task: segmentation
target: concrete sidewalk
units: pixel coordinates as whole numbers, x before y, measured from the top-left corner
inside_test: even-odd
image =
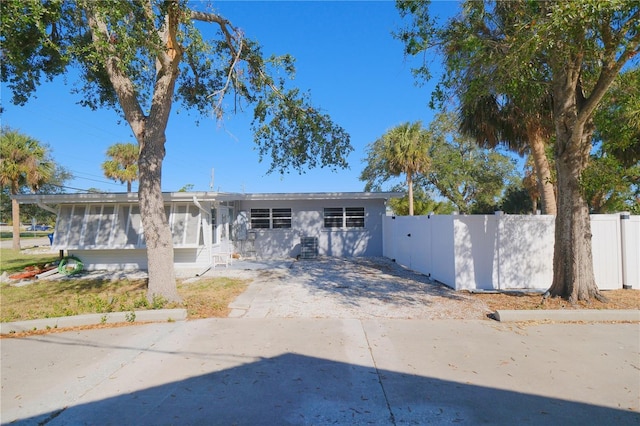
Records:
[[[597,424],[636,425],[640,423],[640,324],[549,324],[521,327],[487,321],[242,318],[234,319],[211,319],[48,334],[19,339],[0,339],[2,384],[1,423],[63,425],[89,424],[184,425],[282,425],[371,424],[380,425],[456,423],[467,424]]]

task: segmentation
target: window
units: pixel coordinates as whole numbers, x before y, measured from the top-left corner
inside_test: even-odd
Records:
[[[174,207],[170,214],[170,222],[173,242],[175,246],[186,245],[197,245],[199,242],[199,223],[200,213],[198,209],[195,205],[179,204],[175,204],[171,205],[165,205],[165,209],[168,207]]]
[[[365,213],[363,207],[349,207],[345,208],[340,207],[336,208],[324,208],[324,228],[364,228],[365,224]]]
[[[343,228],[343,208],[324,208],[324,227],[329,228]]]
[[[251,209],[251,216],[250,220],[252,229],[290,229],[292,222],[291,208],[275,208],[271,209],[265,208],[260,209]]]
[[[270,209],[251,209],[251,229],[270,229]]]
[[[287,229],[291,228],[291,208],[273,208],[272,211],[272,228],[277,229]]]
[[[345,207],[345,213],[346,227],[351,228],[364,228],[365,224],[365,219],[364,208],[360,207]]]

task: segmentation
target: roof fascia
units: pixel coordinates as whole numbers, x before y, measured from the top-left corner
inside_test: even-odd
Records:
[[[266,201],[279,200],[343,200],[350,199],[367,200],[399,198],[404,194],[395,192],[328,192],[306,193],[228,193],[206,192],[164,192],[163,196],[164,202],[193,202],[194,198],[199,201],[219,201],[262,200]],[[22,194],[14,195],[10,198],[17,200],[21,204],[38,204],[43,203],[52,204],[123,203],[138,203],[138,193],[89,193],[85,194],[75,193],[73,194]]]

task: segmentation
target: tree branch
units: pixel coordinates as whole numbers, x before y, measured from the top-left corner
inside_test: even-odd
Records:
[[[138,101],[135,86],[129,77],[120,69],[121,61],[115,52],[115,47],[109,44],[110,34],[105,21],[98,17],[93,6],[92,2],[87,2],[84,6],[80,6],[84,11],[87,17],[88,24],[95,49],[106,57],[104,65],[112,85],[118,97],[126,118],[137,137],[144,133],[145,116],[141,107]]]

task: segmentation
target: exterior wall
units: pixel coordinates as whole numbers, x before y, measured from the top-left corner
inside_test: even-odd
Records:
[[[295,257],[300,254],[300,237],[318,237],[319,255],[342,257],[367,256],[382,256],[382,220],[386,213],[386,208],[382,199],[372,200],[328,200],[299,200],[265,201],[247,200],[238,202],[238,212],[234,222],[235,250],[244,255],[250,244],[254,245],[256,254],[259,258],[272,258]],[[291,229],[252,229],[242,230],[242,222],[250,223],[250,212],[251,208],[291,208]],[[365,207],[365,227],[361,228],[329,229],[324,227],[323,209],[331,207]],[[255,242],[251,243],[247,240],[252,232],[255,236]]]
[[[530,289],[545,290],[549,288],[553,280],[554,216],[480,215],[460,216],[445,216],[401,217],[385,219],[385,256],[394,259],[402,265],[427,275],[457,290],[485,290]],[[599,289],[618,289],[627,286],[640,289],[640,217],[632,216],[622,220],[619,214],[609,215],[595,215],[591,217],[594,272]]]
[[[120,271],[145,270],[148,268],[146,249],[114,249],[112,250],[69,250],[68,253],[78,257],[83,263],[85,269],[90,271],[95,270]],[[196,248],[174,249],[174,262],[176,269],[205,269],[210,263],[210,258],[208,248],[204,247]]]

